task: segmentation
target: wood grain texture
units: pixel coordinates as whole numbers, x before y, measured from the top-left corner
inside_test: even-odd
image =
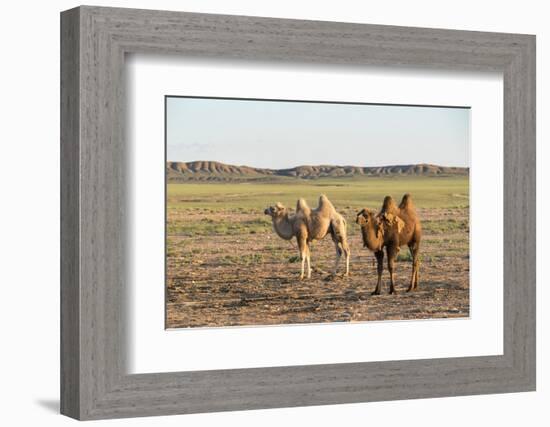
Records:
[[[62,125],[60,131],[61,140],[60,155],[60,162],[62,166],[61,181],[61,240],[60,244],[61,252],[61,294],[60,298],[61,318],[61,335],[60,339],[61,371],[60,383],[61,389],[61,412],[73,417],[78,417],[80,413],[80,383],[79,379],[80,367],[79,325],[80,311],[79,269],[80,265],[79,246],[79,100],[80,93],[79,80],[79,10],[72,10],[65,13],[61,21],[61,107],[60,116]]]
[[[93,419],[329,404],[535,390],[535,36],[356,24],[92,7],[82,7],[62,13],[62,155],[62,413],[78,419]],[[129,236],[125,219],[128,170],[124,132],[125,111],[124,55],[128,53],[174,54],[192,57],[291,62],[295,66],[308,63],[350,67],[382,65],[459,70],[483,70],[504,72],[504,188],[504,355],[496,356],[421,360],[130,375],[126,373],[125,291],[130,274],[126,254]]]

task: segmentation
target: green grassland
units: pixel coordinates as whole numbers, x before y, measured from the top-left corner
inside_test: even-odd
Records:
[[[269,230],[271,227],[269,218],[263,215],[263,210],[268,206],[280,202],[293,209],[298,198],[303,196],[312,207],[316,207],[319,194],[326,194],[340,212],[350,220],[354,218],[355,213],[363,207],[378,209],[386,195],[391,195],[398,203],[404,193],[408,192],[412,195],[416,207],[420,209],[465,209],[469,207],[469,182],[467,177],[401,177],[340,179],[290,180],[284,182],[226,183],[202,183],[168,184],[167,194],[168,234],[174,234],[192,236],[253,234]],[[424,229],[435,233],[468,227],[468,222],[450,217],[431,222],[427,217],[424,222]],[[193,213],[192,217],[182,218],[185,213]],[[241,214],[239,221],[235,220],[234,214]]]
[[[375,177],[347,179],[343,178],[322,178],[313,180],[295,179],[282,182],[236,183],[201,183],[167,184],[168,209],[200,208],[205,209],[216,209],[220,207],[227,209],[262,209],[278,201],[293,209],[298,197],[304,197],[312,207],[316,206],[319,194],[326,194],[335,206],[342,208],[353,207],[363,207],[378,208],[386,195],[392,195],[398,202],[403,194],[408,192],[412,195],[416,206],[420,208],[468,208],[469,198],[469,181],[467,176],[451,176],[447,177]]]

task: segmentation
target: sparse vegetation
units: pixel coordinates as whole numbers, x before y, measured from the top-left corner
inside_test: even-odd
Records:
[[[167,184],[167,327],[180,327],[245,325],[455,317],[469,316],[469,253],[468,176],[427,177],[423,176],[398,177],[326,178],[311,180],[290,179],[284,182]],[[376,283],[376,267],[373,255],[363,248],[359,227],[354,222],[357,214],[363,207],[379,208],[385,195],[399,198],[406,192],[412,193],[423,227],[420,279],[422,284],[417,292],[410,294],[402,292],[396,296],[382,295],[374,298],[369,295]],[[330,239],[313,243],[312,279],[300,282],[295,263],[299,261],[296,242],[279,239],[273,232],[270,218],[262,213],[264,208],[277,200],[292,207],[301,196],[314,206],[322,192],[326,194],[348,223],[347,231],[352,253],[349,279],[325,280],[333,264],[334,248]],[[406,247],[399,252],[397,259],[400,264],[395,273],[398,290],[405,291],[410,277],[410,254]],[[389,283],[389,276],[383,275],[384,287]]]

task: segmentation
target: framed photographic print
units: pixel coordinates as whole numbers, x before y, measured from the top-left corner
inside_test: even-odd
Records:
[[[61,362],[61,412],[80,420],[524,391],[535,390],[535,36],[94,7],[84,6],[61,13],[61,117],[62,205]]]

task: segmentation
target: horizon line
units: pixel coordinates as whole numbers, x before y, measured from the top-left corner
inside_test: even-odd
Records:
[[[216,160],[192,160],[188,161],[178,160],[168,160],[167,158],[166,163],[187,163],[206,162],[217,163],[229,166],[242,167],[248,167],[256,169],[281,170],[308,166],[313,167],[329,166],[334,167],[346,167],[369,168],[392,167],[415,166],[424,165],[431,166],[469,169],[471,166],[463,166],[445,165],[427,162],[415,163],[387,164],[380,165],[362,166],[350,164],[345,165],[337,164],[299,164],[295,166],[278,168],[274,167],[263,167],[253,166],[246,164],[241,164],[227,163]]]

